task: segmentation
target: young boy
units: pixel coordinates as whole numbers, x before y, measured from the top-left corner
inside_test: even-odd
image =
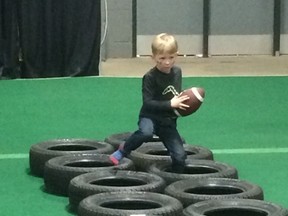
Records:
[[[182,80],[182,73],[179,67],[174,66],[178,51],[178,46],[177,42],[173,36],[166,33],[161,33],[155,37],[152,43],[152,57],[156,64],[153,68],[144,75],[142,81],[142,97],[143,103],[140,111],[138,125],[138,130],[133,133],[121,147],[110,156],[110,159],[116,166],[122,158],[130,154],[130,152],[141,146],[144,142],[148,142],[152,138],[154,134],[158,135],[170,154],[172,161],[172,171],[182,173],[185,163],[186,153],[183,147],[183,142],[177,130],[177,116],[174,112],[175,108],[185,109],[190,106],[184,104],[183,102],[189,98],[188,96],[181,96]]]

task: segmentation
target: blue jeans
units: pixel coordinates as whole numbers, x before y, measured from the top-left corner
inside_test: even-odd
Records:
[[[186,153],[183,146],[183,142],[177,130],[177,124],[176,119],[167,119],[164,121],[153,121],[149,118],[140,118],[138,124],[139,128],[127,139],[123,147],[122,151],[125,156],[130,154],[130,152],[138,148],[145,142],[151,141],[154,134],[158,135],[160,139],[163,143],[167,149],[171,157],[172,163],[172,167],[173,171],[178,172],[182,172],[185,165]]]

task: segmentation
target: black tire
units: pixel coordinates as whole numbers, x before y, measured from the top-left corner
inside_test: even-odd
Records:
[[[78,212],[78,216],[130,216],[135,215],[156,216],[178,216],[182,215],[183,209],[182,204],[176,199],[172,197],[162,194],[150,192],[113,192],[109,193],[103,193],[90,196],[81,201],[79,205]]]
[[[199,202],[191,205],[184,209],[183,214],[185,216],[219,216],[223,215],[244,216],[288,216],[288,210],[283,208],[283,207],[276,204],[271,203],[260,200],[244,199],[235,199],[231,200],[211,200]]]
[[[210,177],[211,178],[227,178],[238,179],[238,172],[236,168],[225,163],[209,160],[195,160],[187,159],[185,167],[183,173],[174,173],[171,169],[171,163],[154,164],[149,167],[148,172],[153,173],[161,177],[165,180],[167,185],[179,180],[188,179],[194,180],[195,179],[202,179]]]
[[[31,174],[36,176],[43,177],[44,168],[46,161],[55,157],[70,154],[95,154],[97,153],[108,154],[112,153],[114,149],[113,146],[105,142],[93,140],[85,139],[54,139],[56,140],[51,140],[38,143],[31,146],[29,153],[29,158],[30,170]]]
[[[134,132],[122,132],[124,133],[120,133],[109,135],[111,136],[106,137],[104,141],[110,144],[114,147],[115,150],[119,148],[119,146],[125,142],[133,133]],[[151,140],[151,142],[156,142],[160,141],[159,137],[155,135]]]
[[[91,195],[92,195],[104,192],[109,192],[136,191],[141,191],[163,193],[166,185],[164,180],[160,177],[156,175],[143,172],[139,172],[122,170],[109,170],[111,171],[96,172],[83,174],[76,177],[71,180],[69,186],[69,201],[70,205],[74,210],[76,206],[77,207],[81,200]]]
[[[171,162],[171,158],[167,149],[162,142],[150,142],[144,144],[136,150],[132,151],[129,157],[134,163],[136,170],[143,171],[147,171],[148,168],[154,163],[156,163]],[[213,160],[213,153],[209,149],[199,146],[187,144],[183,145],[187,155],[187,158],[194,159],[198,159]]]
[[[165,194],[169,195],[177,199],[182,202],[183,206],[186,207],[192,204],[202,201],[215,199],[233,199],[237,198],[242,199],[255,199],[262,200],[264,199],[263,190],[257,185],[248,182],[243,180],[223,178],[207,178],[203,179],[194,179],[192,182],[190,179],[182,180],[173,183],[168,186],[165,190]]]
[[[123,158],[118,165],[114,165],[109,159],[109,155],[103,154],[95,154],[91,155],[68,155],[56,157],[49,160],[45,163],[44,172],[44,182],[46,191],[50,193],[59,195],[68,196],[68,189],[70,180],[77,176],[85,173],[94,172],[117,169],[122,170],[135,170],[134,165],[132,161],[127,158]]]

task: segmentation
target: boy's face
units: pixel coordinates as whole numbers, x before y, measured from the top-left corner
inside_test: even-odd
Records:
[[[157,54],[153,55],[153,58],[156,63],[156,66],[161,72],[166,73],[170,73],[171,68],[172,68],[175,63],[176,57],[177,57],[177,53],[172,54],[166,53],[162,53],[164,54]]]

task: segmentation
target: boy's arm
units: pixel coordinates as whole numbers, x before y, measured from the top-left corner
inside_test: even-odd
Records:
[[[143,105],[148,108],[152,110],[170,110],[172,109],[170,101],[168,100],[163,101],[154,99],[154,94],[155,88],[152,80],[146,77],[144,77],[142,82],[142,89]]]

